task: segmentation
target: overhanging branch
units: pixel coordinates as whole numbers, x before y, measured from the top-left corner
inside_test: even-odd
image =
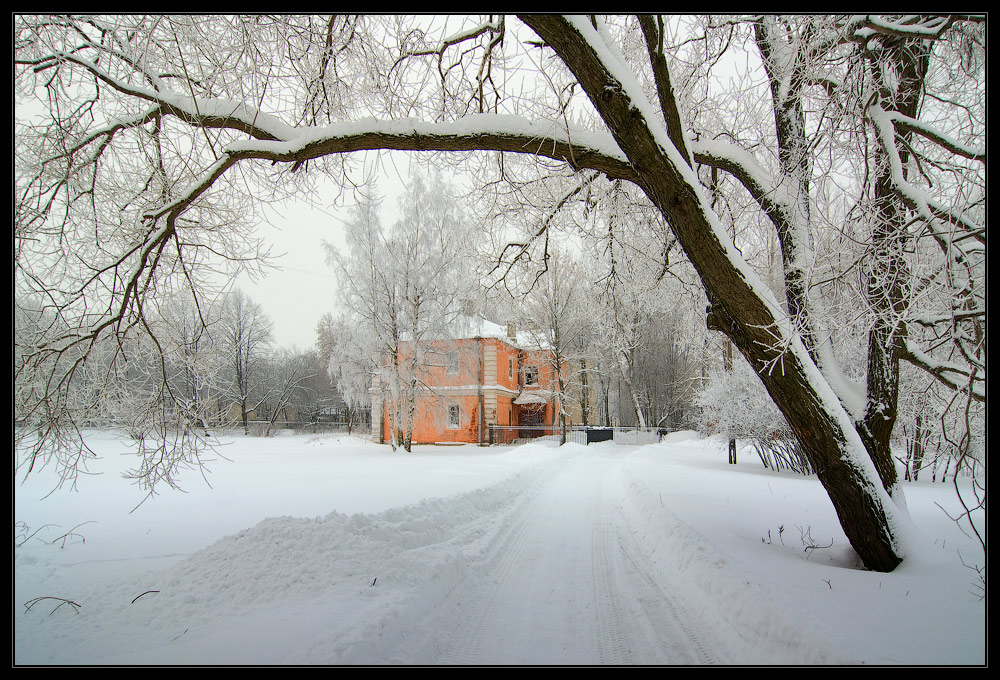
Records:
[[[967,391],[973,400],[980,403],[985,403],[986,399],[985,391],[985,380],[977,377],[968,368],[951,363],[938,361],[927,355],[915,347],[910,342],[906,342],[900,354],[900,358],[923,370],[951,389],[958,391]],[[955,378],[965,378],[970,382],[963,382]]]

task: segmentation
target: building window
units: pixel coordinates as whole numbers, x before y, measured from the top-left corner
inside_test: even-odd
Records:
[[[452,404],[448,406],[448,429],[455,429],[460,427],[461,419],[461,412],[459,404]]]
[[[457,375],[459,371],[459,354],[457,350],[452,350],[447,352],[446,361],[446,369],[449,376]]]
[[[513,357],[509,357],[508,362],[508,380],[512,382],[514,378],[514,361]]]
[[[533,386],[538,385],[538,366],[524,366],[524,386]]]

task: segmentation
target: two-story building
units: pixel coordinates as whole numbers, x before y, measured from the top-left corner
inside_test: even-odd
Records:
[[[421,348],[420,384],[415,401],[412,443],[490,443],[490,426],[522,427],[527,431],[534,426],[556,426],[560,408],[566,408],[568,413],[579,412],[579,405],[561,403],[551,350],[537,348],[526,333],[518,334],[512,322],[504,326],[483,319],[463,317],[456,327],[453,339],[431,341]],[[373,436],[377,442],[389,442],[392,436],[389,405],[380,399],[376,388],[373,401]],[[564,368],[564,381],[569,370]]]

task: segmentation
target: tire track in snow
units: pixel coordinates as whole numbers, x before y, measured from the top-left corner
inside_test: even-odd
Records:
[[[593,551],[594,599],[597,608],[594,614],[594,641],[598,663],[616,665],[633,663],[632,652],[625,634],[625,617],[620,606],[615,576],[614,551],[617,544],[613,524],[606,497],[601,497],[595,510],[593,521],[594,540]]]
[[[619,477],[622,453],[583,449],[546,468],[511,508],[493,535],[466,560],[467,573],[425,619],[424,641],[403,654],[406,663],[478,665],[510,664],[717,664],[701,631],[703,627],[679,594],[672,592],[669,575],[656,565],[635,537],[623,505],[628,501]]]
[[[652,565],[642,545],[636,539],[622,506],[625,501],[625,492],[617,480],[617,469],[605,475],[600,498],[596,504],[594,560],[595,591],[598,599],[607,601],[608,611],[596,620],[599,633],[596,642],[600,664],[617,664],[697,665],[717,663],[717,659],[708,652],[691,611],[683,605],[671,589],[669,577]]]
[[[498,534],[496,539],[492,542],[482,563],[486,565],[494,565],[488,574],[473,574],[463,582],[463,593],[473,584],[478,587],[478,597],[462,598],[456,603],[464,623],[447,640],[438,640],[438,645],[443,647],[438,658],[432,663],[465,665],[486,663],[483,657],[495,642],[496,628],[494,613],[501,602],[501,593],[499,584],[508,582],[515,567],[522,559],[527,544],[523,538],[530,522],[530,513],[525,510],[525,506],[529,505],[527,497],[508,517],[508,524]]]
[[[718,663],[718,659],[708,652],[703,636],[696,628],[696,619],[689,608],[682,603],[652,575],[650,566],[642,556],[642,550],[626,526],[619,526],[616,537],[622,562],[619,576],[629,580],[629,584],[621,590],[630,590],[636,607],[640,614],[633,619],[640,623],[649,639],[655,640],[657,656],[661,657],[656,663],[676,665],[702,665]]]
[[[452,631],[437,640],[441,655],[433,662],[442,664],[593,663],[589,585],[592,579],[588,489],[578,489],[580,482],[593,487],[593,473],[578,471],[579,454],[563,459],[530,499],[509,516],[509,523],[480,558],[469,560],[474,571],[441,609],[463,619],[445,626]]]

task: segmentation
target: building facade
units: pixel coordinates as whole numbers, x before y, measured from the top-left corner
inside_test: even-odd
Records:
[[[512,324],[505,327],[483,320],[464,323],[465,337],[428,342],[421,350],[418,386],[415,393],[412,432],[412,444],[464,443],[490,444],[490,427],[495,426],[524,428],[526,437],[536,428],[557,426],[559,410],[565,407],[571,424],[579,421],[579,403],[565,404],[561,402],[552,351],[547,349],[529,349],[530,343],[524,336],[518,337]],[[404,424],[393,422],[409,418],[405,410],[395,408],[391,391],[382,383],[373,389],[373,437],[382,444],[391,441],[394,429]],[[569,378],[569,362],[563,362],[564,385]],[[405,354],[411,350],[404,344],[400,351]]]

